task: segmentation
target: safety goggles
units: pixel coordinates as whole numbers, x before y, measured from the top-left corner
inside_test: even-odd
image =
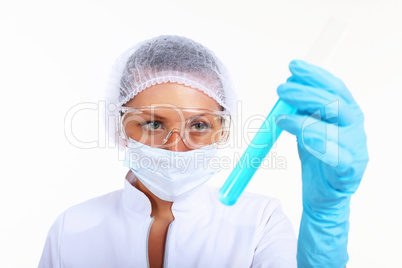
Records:
[[[162,106],[122,107],[119,114],[120,130],[121,137],[127,141],[131,138],[141,143],[155,147],[164,147],[172,145],[171,143],[179,141],[173,138],[171,142],[168,142],[173,133],[178,133],[185,144],[187,148],[193,149],[200,148],[215,143],[224,143],[228,138],[230,126],[230,115],[225,111],[219,111],[206,109],[181,107],[165,105]]]

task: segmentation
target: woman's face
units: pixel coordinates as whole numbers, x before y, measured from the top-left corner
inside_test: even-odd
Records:
[[[215,110],[219,111],[222,110],[220,105],[215,100],[199,90],[179,84],[171,83],[166,83],[162,84],[158,84],[142,91],[127,103],[124,105],[127,107],[152,106],[168,106],[192,108],[197,108]],[[178,132],[174,132],[169,138],[164,149],[175,151],[188,151],[192,150],[186,146]]]

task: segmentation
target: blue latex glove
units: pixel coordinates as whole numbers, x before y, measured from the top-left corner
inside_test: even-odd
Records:
[[[279,127],[297,136],[299,157],[302,165],[302,177],[303,211],[300,227],[297,258],[299,267],[345,267],[348,260],[347,246],[349,226],[350,198],[358,187],[368,162],[368,155],[366,143],[366,137],[363,125],[364,117],[356,102],[342,81],[323,69],[300,60],[291,61],[289,66],[292,76],[283,84],[278,87],[278,95],[285,102],[298,109],[297,115],[287,115],[277,122]]]

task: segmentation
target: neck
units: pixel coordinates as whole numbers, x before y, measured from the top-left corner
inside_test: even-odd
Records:
[[[173,220],[174,218],[171,209],[173,202],[163,200],[154,195],[151,191],[142,184],[140,180],[137,179],[135,187],[142,192],[147,196],[151,203],[152,208],[151,217],[170,219]]]

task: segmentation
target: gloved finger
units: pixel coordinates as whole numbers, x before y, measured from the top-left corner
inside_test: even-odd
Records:
[[[352,153],[349,148],[343,146],[339,146],[338,151],[338,161],[333,170],[336,174],[336,176],[327,176],[327,179],[332,188],[340,192],[348,194],[353,194],[357,189],[359,185],[363,175],[368,160],[367,157],[364,159],[358,159],[355,154]]]
[[[277,117],[276,122],[277,126],[283,130],[284,130],[296,136],[300,136],[303,123],[307,117],[308,116],[294,114],[290,114],[288,115],[281,115]]]
[[[330,103],[341,99],[340,97],[330,92],[322,90],[312,87],[293,82],[286,82],[286,83],[279,85],[277,89],[277,93],[280,98],[292,106],[296,108],[300,111],[308,112],[312,113]]]
[[[358,124],[346,127],[342,127],[324,122],[315,118],[296,114],[283,116],[278,118],[277,124],[280,128],[289,132],[297,136],[299,155],[303,164],[307,159],[312,157],[318,160],[322,164],[324,163],[330,166],[325,175],[332,188],[340,192],[351,194],[356,190],[362,177],[368,161],[368,155],[366,143],[366,137],[362,128],[364,124]]]
[[[333,75],[329,72],[320,67],[313,65],[301,60],[292,60],[289,65],[289,69],[293,76],[292,80],[296,80],[304,85],[308,85],[319,88],[324,89],[333,93],[341,96],[348,103],[356,103],[353,97],[343,82],[338,78]]]
[[[323,121],[310,116],[305,116],[295,114],[297,115],[288,115],[278,118],[277,125],[282,129],[288,131],[288,132],[297,136],[298,144],[300,149],[307,152],[311,155],[324,162],[333,166],[337,166],[338,162],[339,130],[338,126],[334,124],[329,124]]]
[[[288,132],[301,138],[306,142],[313,144],[319,140],[337,140],[338,134],[338,126],[335,124],[331,124],[324,121],[318,119],[314,116],[309,116],[297,114],[291,114],[287,115],[278,116],[276,122],[279,128]]]
[[[357,177],[362,176],[362,172],[359,176],[358,171],[364,171],[363,166],[367,164],[368,160],[368,155],[366,141],[366,136],[364,131],[362,122],[349,126],[341,127],[336,124],[329,124],[311,117],[309,117],[304,119],[300,127],[298,138],[298,146],[302,149],[323,162],[335,167],[337,177],[343,177],[348,176]]]
[[[340,164],[337,170],[337,176],[340,177],[350,176],[357,177],[362,177],[366,166],[367,166],[368,160],[367,138],[364,129],[363,119],[358,123],[353,125],[340,128],[339,139],[340,148],[343,148],[345,153],[340,150],[340,155],[339,160]],[[348,153],[351,157],[346,157]]]
[[[293,82],[288,82],[280,85],[277,89],[278,94],[281,99],[290,105],[298,109],[302,114],[309,115],[321,110],[319,118],[328,122],[337,122],[341,125],[347,125],[352,123],[356,120],[357,114],[361,112],[357,105],[358,104],[348,104],[341,97],[330,92]]]

